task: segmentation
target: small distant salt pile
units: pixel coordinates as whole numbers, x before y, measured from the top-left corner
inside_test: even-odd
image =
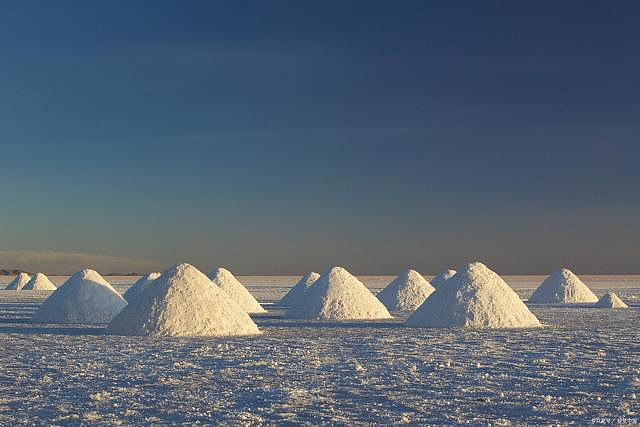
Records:
[[[307,290],[320,276],[317,272],[309,272],[302,277],[280,300],[277,304],[284,306],[290,306],[295,305],[300,302]]]
[[[163,273],[114,318],[105,333],[119,335],[150,336],[236,336],[261,334],[260,330],[248,315],[226,293],[216,286],[212,286],[211,281],[196,268],[188,264],[180,264]]]
[[[447,281],[447,285],[433,293],[406,321],[407,326],[424,327],[458,327],[481,328],[516,328],[539,327],[540,323],[516,294],[504,281],[500,276],[481,263],[475,262],[465,266]]]
[[[86,269],[74,274],[49,297],[39,308],[30,321],[38,323],[108,323],[128,304],[103,277],[94,270]]]
[[[594,303],[598,301],[597,297],[573,272],[566,268],[562,268],[549,276],[534,292],[531,296],[528,301],[532,303]]]
[[[421,274],[414,270],[408,270],[397,277],[377,294],[377,298],[390,310],[413,311],[421,305],[435,290]]]
[[[623,308],[628,308],[628,305],[619,298],[616,293],[612,292],[608,292],[603,295],[600,299],[595,305],[595,307],[602,308],[610,308],[614,309]]]
[[[47,276],[42,273],[38,273],[32,277],[29,281],[23,288],[23,290],[56,290],[56,286],[49,280]]]
[[[123,297],[127,302],[130,302],[137,296],[151,283],[161,275],[157,272],[152,272],[141,277],[126,291]]]
[[[306,292],[303,301],[287,310],[284,317],[289,318],[296,318],[330,320],[352,320],[375,319],[386,319],[392,317],[384,306],[362,283],[345,269],[340,267],[333,267],[322,275]]]
[[[448,269],[443,271],[439,273],[431,279],[430,283],[435,289],[439,289],[447,280],[456,274],[455,270]]]
[[[27,273],[21,272],[7,285],[6,290],[19,290],[23,289],[25,285],[29,282],[31,278]]]
[[[210,273],[209,277],[212,282],[222,289],[245,311],[249,313],[267,313],[249,292],[235,277],[229,270],[222,268],[218,268]]]

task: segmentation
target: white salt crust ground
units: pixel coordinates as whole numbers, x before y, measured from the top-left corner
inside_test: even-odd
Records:
[[[421,305],[429,295],[433,293],[435,289],[420,273],[414,270],[409,270],[402,273],[392,281],[383,289],[376,296],[390,311],[413,311]]]
[[[148,286],[119,313],[107,327],[106,333],[122,335],[179,336],[236,336],[261,334],[258,328],[248,315],[221,289],[213,285],[205,275],[189,264],[180,264],[166,271]]]
[[[564,306],[534,305],[531,310],[547,327],[527,330],[414,329],[401,327],[405,317],[385,321],[325,323],[281,319],[282,310],[271,310],[268,315],[254,317],[265,335],[248,338],[152,338],[104,336],[102,327],[87,325],[36,325],[25,323],[49,292],[0,292],[0,425],[79,424],[219,423],[236,425],[250,423],[321,423],[337,425],[384,425],[406,423],[435,425],[468,423],[475,425],[497,424],[530,425],[566,424],[587,425],[595,418],[638,419],[640,387],[640,276],[588,276],[583,278],[598,295],[612,289],[632,305],[629,310],[604,310],[578,305]],[[255,295],[276,302],[300,277],[241,277]],[[505,276],[510,286],[525,300],[544,276]],[[379,290],[393,278],[388,276],[363,276],[363,281],[373,290]],[[123,292],[136,278],[109,278]],[[53,277],[56,284],[67,278]]]
[[[245,311],[249,313],[265,313],[266,311],[258,302],[242,283],[240,283],[230,271],[224,268],[218,268],[210,273],[208,276],[211,280],[214,283],[224,291]]]

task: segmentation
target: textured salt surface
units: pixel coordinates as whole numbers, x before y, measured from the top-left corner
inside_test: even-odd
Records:
[[[436,275],[432,278],[430,282],[431,284],[435,289],[439,289],[448,279],[454,275],[455,275],[456,271],[451,269],[449,269],[441,272]]]
[[[399,424],[505,424],[524,425],[568,424],[587,425],[595,418],[639,419],[640,370],[640,307],[636,304],[627,310],[602,310],[580,306],[533,306],[532,311],[548,327],[529,330],[458,330],[402,328],[403,317],[386,321],[335,324],[282,320],[278,310],[255,318],[264,335],[259,337],[223,339],[199,338],[144,338],[101,335],[103,328],[89,325],[36,325],[25,323],[47,293],[0,291],[0,425],[79,424],[220,423],[234,425],[252,423],[280,424],[303,423],[342,425]],[[589,277],[591,289],[614,290],[631,302],[640,299],[640,277]],[[277,300],[297,278],[288,277],[279,281],[246,278],[245,282]],[[520,276],[508,282],[526,298],[542,278]],[[389,276],[365,281],[377,290],[390,280]],[[124,278],[118,286],[125,288]]]
[[[108,326],[106,333],[121,335],[184,336],[232,336],[253,335],[261,333],[247,313],[242,310],[223,290],[213,285],[205,275],[189,264],[180,264],[166,271],[148,286],[119,313]]]

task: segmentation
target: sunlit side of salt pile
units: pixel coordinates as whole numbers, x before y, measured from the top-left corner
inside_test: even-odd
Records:
[[[615,309],[624,308],[628,308],[628,305],[619,298],[616,293],[612,292],[608,292],[603,295],[600,299],[595,305],[595,307],[602,308],[610,308]]]
[[[8,290],[21,290],[28,283],[31,278],[27,273],[21,272],[9,283],[5,289]]]
[[[30,321],[40,323],[108,323],[128,304],[101,275],[94,270],[86,269],[74,274],[49,297],[39,308]]]
[[[201,272],[189,264],[179,264],[163,273],[140,293],[136,298],[115,317],[107,329],[107,334],[143,336],[236,336],[261,334],[260,330],[245,311],[222,290],[216,286]]]
[[[573,272],[566,268],[563,268],[551,274],[537,289],[536,289],[528,300],[531,303],[594,303],[598,301],[597,297]]]
[[[302,277],[280,300],[277,304],[284,306],[289,306],[294,305],[299,303],[303,297],[309,287],[311,287],[320,276],[317,272],[309,272]]]
[[[141,277],[127,290],[123,296],[123,297],[128,303],[132,300],[137,296],[152,282],[160,276],[160,272],[153,272],[145,275]]]
[[[218,268],[210,273],[209,277],[211,281],[225,292],[245,311],[249,313],[265,313],[266,311],[251,294],[242,283],[240,283],[230,271],[224,268]]]
[[[434,292],[406,321],[407,326],[422,327],[457,327],[480,328],[525,328],[541,326],[539,321],[500,276],[481,263],[475,262],[464,266],[452,277],[447,281],[447,285]]]
[[[435,289],[439,289],[446,281],[454,275],[457,274],[455,270],[448,269],[443,271],[439,273],[431,279],[430,283]]]
[[[47,276],[42,273],[36,273],[22,289],[25,290],[56,290],[56,286],[49,280]]]
[[[324,273],[307,291],[302,302],[288,309],[283,317],[290,318],[314,319],[323,320],[353,320],[376,319],[387,319],[392,317],[384,305],[355,277],[342,267],[333,267]]]
[[[388,310],[397,311],[413,311],[422,304],[429,295],[435,291],[435,290],[421,274],[414,270],[408,270],[399,275],[377,294],[377,298],[385,305]]]

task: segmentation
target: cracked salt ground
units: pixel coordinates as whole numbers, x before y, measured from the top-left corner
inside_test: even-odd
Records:
[[[354,425],[416,423],[425,424],[506,424],[589,423],[593,417],[640,418],[640,335],[637,331],[640,309],[637,305],[627,310],[606,310],[581,307],[531,306],[534,313],[547,327],[535,330],[501,330],[485,331],[403,328],[404,317],[383,321],[324,325],[316,322],[281,320],[281,311],[272,310],[266,315],[253,316],[264,335],[257,337],[225,339],[168,339],[104,336],[99,325],[41,325],[22,323],[37,307],[37,297],[0,292],[0,424],[76,424],[209,423],[246,424],[300,422]],[[640,295],[640,289],[625,289],[624,295]]]

